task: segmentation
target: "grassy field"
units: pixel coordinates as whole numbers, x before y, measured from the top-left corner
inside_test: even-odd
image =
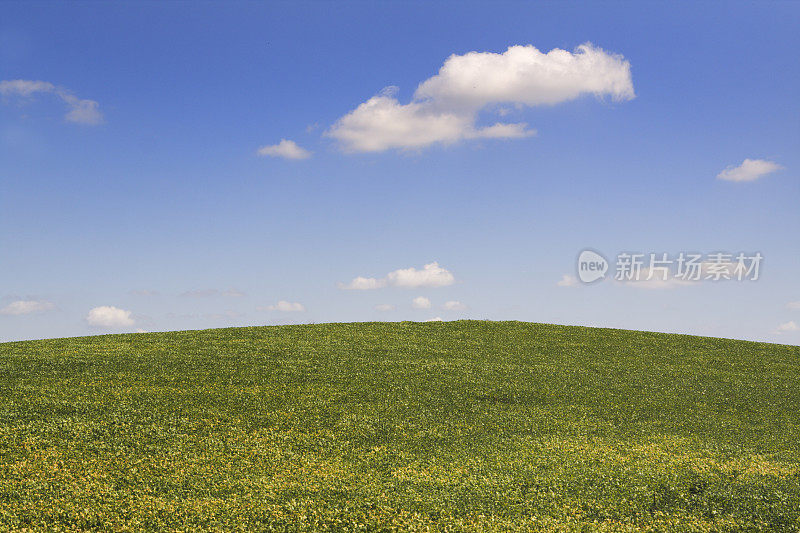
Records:
[[[377,323],[238,328],[184,332],[117,335],[0,344],[0,529],[67,530],[448,530],[663,531],[800,530],[800,348],[698,337],[510,322],[463,321],[439,323]]]

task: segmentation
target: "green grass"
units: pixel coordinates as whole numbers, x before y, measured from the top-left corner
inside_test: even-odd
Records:
[[[0,529],[211,530],[512,530],[800,531],[800,347],[675,335],[510,322],[463,321],[442,323],[377,323],[237,328],[189,332],[116,335],[0,344]]]

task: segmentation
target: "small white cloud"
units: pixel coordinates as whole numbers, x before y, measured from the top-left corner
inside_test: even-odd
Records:
[[[140,328],[137,328],[136,333],[148,333],[148,331],[144,329]]]
[[[281,300],[275,304],[267,307],[259,307],[258,310],[263,310],[285,312],[301,312],[305,311],[305,307],[301,304],[296,302],[292,302]]]
[[[442,306],[443,310],[454,311],[462,311],[468,308],[466,305],[459,301],[446,301]]]
[[[444,321],[442,318],[437,316],[438,317],[431,318],[426,320],[425,322],[440,322]]]
[[[782,323],[776,328],[775,333],[779,334],[783,333],[794,332],[800,330],[800,327],[793,321],[787,321],[789,322]]]
[[[800,301],[795,301],[791,302],[788,302],[786,305],[787,308],[790,309],[796,310],[800,309]]]
[[[101,306],[91,309],[86,317],[87,323],[91,326],[105,328],[116,328],[133,326],[135,322],[131,315],[131,311],[120,309],[113,306]]]
[[[360,276],[355,278],[347,284],[341,283],[338,284],[339,288],[345,290],[372,290],[384,287],[386,286],[386,280],[384,279],[369,278]]]
[[[586,94],[598,96],[608,95],[617,100],[628,100],[634,97],[629,63],[621,55],[613,55],[587,42],[572,52],[556,48],[545,54],[532,46],[511,46],[504,53],[472,52],[461,55],[453,54],[444,63],[437,74],[421,83],[409,103],[403,104],[396,99],[397,88],[388,88],[360,105],[337,121],[325,134],[338,140],[344,152],[376,152],[392,149],[419,149],[436,143],[451,144],[468,139],[485,138],[520,138],[535,134],[523,123],[500,123],[482,128],[477,125],[478,112],[487,107],[506,104],[521,106],[550,105],[572,100]],[[501,117],[507,108],[501,107]]]
[[[418,296],[412,300],[412,307],[416,309],[427,309],[431,308],[431,301],[427,298],[423,296]]]
[[[574,276],[568,274],[564,274],[560,280],[556,284],[557,286],[562,287],[574,287],[579,285],[578,279]]]
[[[453,274],[434,261],[425,265],[419,270],[414,267],[392,271],[383,278],[365,277],[360,276],[355,278],[347,284],[339,283],[338,288],[346,290],[368,290],[377,289],[389,286],[405,288],[440,287],[453,284],[455,280]]]
[[[396,309],[396,306],[391,304],[378,304],[373,308],[377,311],[384,312],[392,311]]]
[[[65,120],[76,123],[90,125],[102,124],[104,120],[97,101],[85,99],[80,99],[68,90],[48,82],[31,80],[5,80],[0,82],[0,95],[7,97],[15,96],[22,98],[29,98],[37,94],[50,94],[54,95],[63,101],[69,109],[65,115]]]
[[[438,264],[438,262],[434,262],[424,265],[420,271],[413,267],[405,269],[399,269],[389,273],[387,276],[387,280],[390,285],[397,287],[409,288],[430,287],[440,287],[453,284],[455,281],[453,274]]]
[[[259,156],[279,157],[294,160],[300,160],[309,158],[313,153],[299,146],[293,141],[285,139],[282,139],[278,144],[262,146],[257,152]]]
[[[1,309],[0,310],[0,314],[5,315],[23,315],[50,311],[55,309],[55,304],[46,301],[28,300],[19,300],[10,303]]]
[[[722,180],[738,182],[743,182],[754,181],[770,173],[774,172],[783,168],[779,165],[771,161],[756,159],[745,159],[739,166],[729,166],[718,174],[717,178]]]

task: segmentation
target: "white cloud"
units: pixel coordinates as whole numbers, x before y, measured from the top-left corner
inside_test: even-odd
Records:
[[[716,176],[718,179],[737,182],[742,182],[753,181],[775,171],[782,169],[783,167],[771,161],[756,159],[757,160],[746,159],[738,166],[730,166],[723,170]]]
[[[373,308],[377,311],[384,312],[392,311],[396,309],[396,306],[391,304],[378,304]]]
[[[800,301],[793,301],[795,302],[790,302],[786,304],[786,307],[789,309],[800,309]]]
[[[64,119],[70,122],[89,125],[97,125],[103,123],[103,116],[99,109],[98,102],[91,100],[79,98],[66,89],[55,85],[49,82],[30,80],[5,80],[0,82],[0,94],[4,97],[11,97],[30,98],[37,94],[53,94],[64,102],[69,107]]]
[[[568,274],[564,274],[560,280],[556,284],[557,286],[562,287],[574,287],[579,285],[578,279],[574,276]]]
[[[446,301],[442,306],[443,310],[454,311],[462,311],[468,308],[466,305],[459,301]]]
[[[447,59],[437,75],[420,84],[415,94],[416,99],[431,99],[454,108],[479,109],[491,103],[521,104],[530,106],[555,104],[577,98],[585,93],[600,96],[607,94],[618,100],[627,100],[634,97],[629,63],[620,55],[610,54],[588,42],[577,47],[574,53],[556,48],[545,54],[532,46],[510,46],[504,54],[471,52],[461,56],[454,54]]]
[[[56,309],[53,303],[45,301],[29,300],[19,300],[10,303],[1,309],[0,310],[0,314],[5,315],[21,315],[46,312]]]
[[[309,158],[313,153],[299,146],[293,141],[285,139],[281,139],[280,143],[273,145],[267,145],[258,149],[257,153],[261,156],[279,157],[294,160],[300,160]]]
[[[369,278],[360,276],[353,279],[349,284],[338,283],[339,288],[346,290],[371,290],[381,288],[386,286],[386,280],[384,279]]]
[[[431,301],[427,298],[423,296],[418,296],[412,300],[412,307],[416,309],[431,309]]]
[[[444,321],[442,318],[437,316],[438,317],[431,318],[426,320],[425,322],[440,322]]]
[[[514,104],[518,106],[552,105],[574,99],[586,94],[598,96],[608,95],[617,100],[628,100],[634,97],[629,63],[621,56],[613,54],[587,43],[578,47],[574,52],[556,49],[544,54],[532,46],[511,46],[503,53],[477,52],[450,56],[436,75],[422,82],[409,103],[401,104],[395,96],[396,88],[390,88],[371,98],[338,120],[325,134],[338,141],[345,152],[376,152],[391,149],[419,149],[436,143],[449,144],[468,139],[485,138],[520,138],[535,134],[525,123],[499,123],[481,128],[476,124],[480,110],[500,104]],[[501,117],[508,109],[501,107]]]
[[[435,261],[424,265],[420,270],[413,267],[392,271],[383,278],[365,277],[360,276],[355,278],[347,284],[339,283],[338,288],[346,290],[371,290],[390,286],[404,288],[439,287],[453,284],[455,280],[454,275]]]
[[[782,333],[793,332],[800,330],[800,328],[793,320],[788,322],[782,323],[776,328],[775,333],[780,334]]]
[[[420,271],[413,267],[405,269],[399,269],[389,273],[387,276],[387,280],[390,285],[397,287],[411,288],[428,287],[439,287],[453,284],[455,281],[453,274],[435,262],[425,264]]]
[[[305,311],[305,307],[301,304],[296,302],[290,302],[282,300],[274,304],[269,306],[265,309],[270,311],[289,312],[301,312]],[[262,307],[258,307],[259,310],[266,310]]]
[[[91,309],[86,317],[86,321],[90,326],[108,328],[128,327],[134,325],[135,321],[131,316],[131,311],[120,309],[113,306],[101,306]]]

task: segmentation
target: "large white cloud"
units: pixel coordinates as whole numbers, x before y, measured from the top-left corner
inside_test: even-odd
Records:
[[[279,157],[292,160],[308,159],[313,153],[299,146],[293,141],[285,139],[281,139],[280,143],[273,145],[268,145],[260,147],[257,153],[261,156]]]
[[[753,181],[783,168],[779,165],[771,161],[756,159],[745,159],[739,166],[729,166],[718,174],[717,178],[722,180],[738,182],[742,182]]]
[[[611,54],[590,44],[583,44],[573,52],[555,48],[546,54],[531,46],[513,46],[503,53],[477,52],[450,56],[436,75],[420,84],[411,102],[403,104],[398,101],[393,87],[371,98],[337,121],[325,134],[339,141],[343,150],[349,152],[375,152],[390,149],[410,149],[421,148],[437,143],[450,144],[467,139],[484,138],[518,138],[535,134],[523,123],[499,123],[481,128],[476,123],[480,111],[490,106],[505,104],[524,106],[550,105],[574,99],[585,94],[607,95],[616,100],[627,100],[635,97],[629,63],[622,56]]]
[[[33,80],[0,80],[0,95],[7,97],[14,96],[24,98],[28,98],[38,94],[53,94],[67,104],[68,110],[64,117],[66,121],[89,125],[97,125],[103,123],[103,116],[99,109],[98,102],[87,99],[80,99],[67,89],[48,82]]]
[[[464,108],[476,110],[493,103],[512,103],[532,106],[558,103],[574,99],[584,94],[608,95],[617,100],[626,100],[634,97],[629,63],[621,55],[611,54],[588,43],[578,46],[574,53],[556,48],[545,54],[532,46],[510,46],[505,53],[471,52],[461,56],[454,54],[447,59],[437,75],[420,84],[415,94],[416,100],[429,99],[451,108]]]
[[[7,315],[21,315],[46,312],[55,309],[55,305],[51,302],[34,300],[19,300],[10,303],[1,309],[0,310],[0,314]]]
[[[87,323],[91,326],[106,328],[115,328],[128,327],[134,325],[135,321],[131,316],[131,311],[120,309],[113,306],[99,306],[90,310],[86,318]]]

